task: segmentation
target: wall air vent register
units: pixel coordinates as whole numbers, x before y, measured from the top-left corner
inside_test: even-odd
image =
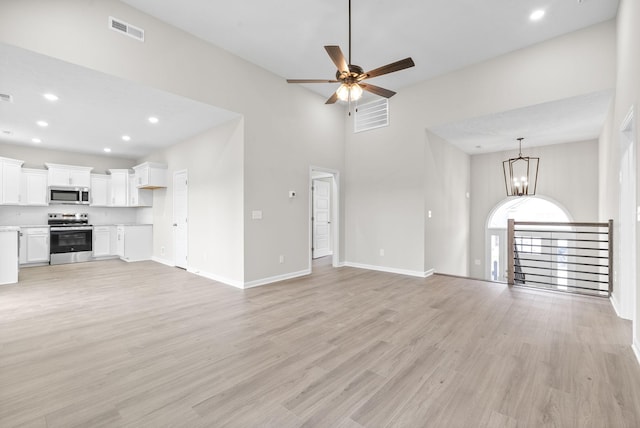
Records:
[[[140,41],[144,42],[144,30],[138,27],[131,25],[124,21],[110,16],[109,19],[109,28],[113,30],[129,36]]]
[[[354,132],[356,133],[390,125],[389,124],[389,107],[387,98],[380,98],[380,99],[357,106],[354,121]]]

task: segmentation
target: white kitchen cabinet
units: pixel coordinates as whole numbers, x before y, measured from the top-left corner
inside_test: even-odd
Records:
[[[24,161],[6,158],[0,158],[0,204],[11,205],[18,205],[20,201],[21,168]]]
[[[153,162],[146,162],[144,163],[133,167],[135,174],[135,185],[137,188],[148,189],[167,188],[167,165]]]
[[[123,260],[129,262],[147,260],[151,259],[153,244],[153,236],[152,225],[117,225],[117,255]]]
[[[94,168],[90,167],[45,163],[48,169],[48,186],[58,186],[67,187],[71,186],[76,187],[90,187],[91,183],[91,176],[90,171]]]
[[[0,227],[0,285],[18,283],[18,241],[19,227]]]
[[[102,207],[110,205],[109,191],[111,178],[107,175],[103,174],[91,174],[91,187],[90,206],[98,206]]]
[[[112,252],[111,243],[111,239],[112,229],[115,229],[115,226],[94,226],[93,231],[93,257],[97,258],[113,256],[116,253],[114,248]]]
[[[48,205],[47,198],[47,186],[48,174],[46,170],[40,169],[36,169],[22,168],[21,177],[21,205],[40,206],[44,206]]]
[[[21,264],[44,263],[48,263],[50,258],[49,237],[49,227],[23,227],[21,229],[20,262]]]
[[[129,206],[129,169],[110,169],[109,172],[111,176],[110,191],[110,206],[119,207],[124,207]]]
[[[138,188],[136,184],[136,177],[134,173],[129,176],[129,206],[134,207],[145,207],[153,205],[153,195],[152,190]]]

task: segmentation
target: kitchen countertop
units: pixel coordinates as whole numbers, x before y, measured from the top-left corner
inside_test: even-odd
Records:
[[[18,232],[20,231],[20,227],[18,226],[0,226],[0,232]]]

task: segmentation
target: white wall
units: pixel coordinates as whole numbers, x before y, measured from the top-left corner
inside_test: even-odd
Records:
[[[601,193],[600,208],[601,219],[612,218],[617,223],[619,219],[620,128],[622,122],[633,105],[636,125],[635,134],[636,149],[638,148],[638,127],[640,112],[640,57],[638,53],[640,49],[640,29],[637,24],[640,20],[640,2],[633,0],[621,0],[618,12],[617,23],[617,61],[616,92],[615,101],[607,124],[600,139],[601,168],[600,182],[606,191]],[[635,287],[635,311],[633,323],[633,335],[634,349],[640,361],[640,317],[638,313],[640,306],[640,276],[637,271],[640,261],[636,260],[636,284],[621,284],[614,275],[614,293],[613,300],[619,303],[615,306],[620,307],[620,295],[632,295]],[[640,227],[636,226],[636,257],[640,256],[639,240],[640,232]],[[640,192],[640,175],[636,173],[636,190]],[[640,165],[640,153],[636,150],[637,155],[636,165]],[[636,200],[640,202],[640,193],[637,193]],[[616,257],[614,263],[620,260]]]
[[[236,112],[244,116],[244,281],[251,282],[291,275],[308,270],[309,237],[308,176],[309,166],[314,165],[341,171],[344,166],[344,110],[337,106],[324,106],[324,98],[300,86],[288,85],[284,79],[115,0],[94,1],[66,0],[53,2],[44,0],[9,0],[0,3],[0,41],[17,46]],[[146,41],[142,43],[108,29],[107,16],[114,16],[145,29]],[[265,219],[260,222],[250,220],[251,210],[263,209]],[[287,198],[288,190],[296,190],[300,196],[292,202]],[[285,255],[286,263],[278,264],[279,254]]]
[[[417,272],[433,269],[435,265],[426,265],[429,258],[425,246],[446,247],[448,243],[437,237],[426,242],[425,230],[427,226],[425,208],[441,201],[424,201],[426,167],[424,149],[425,130],[437,125],[614,88],[615,82],[615,22],[609,21],[480,63],[401,90],[390,101],[391,126],[357,134],[347,130],[346,152],[346,261]],[[472,180],[476,186],[490,186],[490,181],[474,178],[472,165]],[[479,220],[472,211],[471,230],[478,229],[477,222],[484,222],[485,218]],[[453,219],[449,229],[454,230],[458,220]],[[379,256],[379,248],[385,248],[385,257]],[[476,258],[475,249],[470,259]]]
[[[598,220],[598,140],[582,141],[541,147],[523,148],[523,155],[540,158],[537,195],[548,197],[563,206],[571,215],[575,222],[594,222]],[[506,198],[502,161],[519,155],[517,150],[484,154],[471,156],[471,172],[470,259],[469,272],[472,277],[485,278],[487,256],[486,231],[486,223],[491,210]],[[481,264],[475,264],[478,259]]]
[[[467,196],[470,191],[470,156],[437,135],[427,131],[426,135],[425,158],[425,173],[424,194],[426,218],[425,229],[425,266],[434,268],[435,272],[463,276],[468,276],[468,263],[470,231],[470,200]],[[428,217],[431,210],[431,218]]]
[[[244,279],[243,252],[244,248],[243,213],[243,162],[244,120],[236,119],[149,156],[143,160],[168,164],[168,189],[154,190],[153,220],[154,224],[154,257],[172,265],[174,261],[173,212],[173,174],[177,171],[188,170],[188,265],[190,270],[227,283],[242,286]]]

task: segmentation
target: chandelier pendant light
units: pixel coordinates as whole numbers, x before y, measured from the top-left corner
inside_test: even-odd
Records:
[[[517,139],[519,142],[519,154],[517,158],[511,158],[503,162],[503,171],[507,196],[528,196],[535,195],[536,191],[539,162],[539,157],[529,157],[522,156],[521,149],[523,137]]]

